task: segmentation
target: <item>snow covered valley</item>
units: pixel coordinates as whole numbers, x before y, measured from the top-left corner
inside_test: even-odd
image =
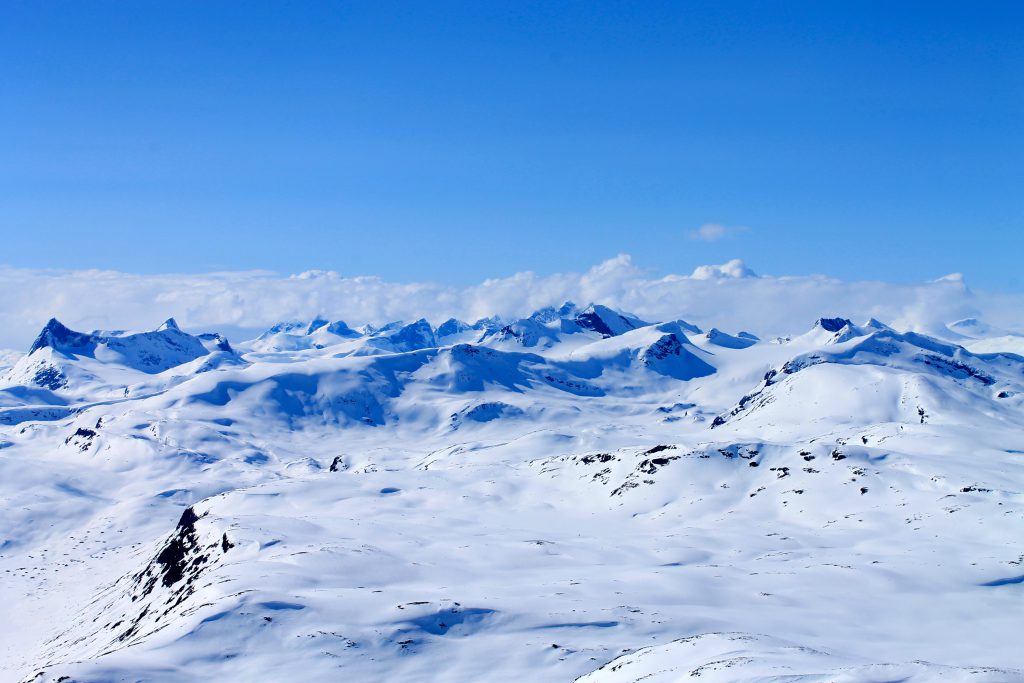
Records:
[[[26,355],[6,357],[0,388],[0,679],[15,681],[575,681],[594,683],[702,681],[1024,681],[1020,637],[1024,624],[1024,364],[1017,335],[968,339],[953,330],[943,339],[892,329],[880,322],[823,318],[802,335],[768,341],[741,331],[702,330],[682,320],[653,323],[604,307],[566,305],[514,321],[415,323],[353,329],[339,321],[283,322],[252,341],[234,344],[218,334],[189,335],[170,320],[154,332],[75,332],[51,320]]]

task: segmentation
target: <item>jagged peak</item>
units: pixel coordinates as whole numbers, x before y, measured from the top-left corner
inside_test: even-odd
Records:
[[[223,352],[234,354],[235,352],[226,337],[219,333],[203,333],[196,336],[201,342],[211,342],[213,347]]]
[[[700,353],[689,341],[683,331],[676,325],[670,323],[656,326],[658,330],[665,333],[640,353],[639,360],[646,367],[658,373],[684,381],[713,374],[717,369],[696,354]]]
[[[368,324],[362,327],[364,334],[371,335],[385,335],[399,330],[407,326],[404,320],[395,320],[378,327],[372,324]]]
[[[530,316],[526,319],[545,324],[553,322],[557,320],[561,317],[557,309],[552,306],[539,309],[530,314]]]
[[[499,316],[492,316],[479,319],[473,323],[472,328],[477,330],[492,331],[499,329],[504,326],[502,320]]]
[[[71,330],[55,318],[50,318],[30,347],[29,355],[42,348],[79,347],[88,345],[92,340],[92,336]]]
[[[425,318],[421,318],[413,322],[401,326],[400,330],[411,329],[422,329],[426,328],[433,329],[429,322]]]
[[[411,323],[403,324],[393,329],[391,325],[385,326],[387,334],[380,334],[383,330],[377,332],[378,336],[393,345],[396,350],[405,351],[410,351],[433,347],[437,345],[434,329],[426,319],[421,318]]]
[[[311,334],[316,331],[328,325],[329,321],[317,315],[309,324],[306,329],[306,335]]]
[[[159,326],[156,331],[160,332],[170,330],[181,331],[179,326],[174,318],[170,317]]]
[[[355,336],[359,334],[348,326],[346,322],[342,320],[337,320],[328,324],[326,328],[327,332],[340,336]]]
[[[266,338],[280,333],[293,331],[304,327],[305,323],[297,321],[283,321],[275,324],[268,328],[259,338]]]
[[[449,318],[436,328],[436,336],[443,337],[458,334],[473,329],[469,324],[461,320],[454,318]]]
[[[823,329],[829,332],[836,333],[848,326],[852,326],[852,322],[848,319],[840,317],[828,318],[822,317],[816,321],[815,326]]]
[[[44,326],[42,331],[51,331],[55,332],[60,331],[71,331],[57,319],[55,317],[51,317]]]
[[[630,330],[649,324],[631,315],[622,313],[604,305],[592,303],[576,316],[575,321],[580,327],[594,331],[606,336],[616,336]]]
[[[533,312],[528,319],[535,320],[544,324],[551,323],[560,319],[570,319],[578,315],[580,311],[576,304],[571,301],[567,300],[557,307],[553,306],[547,306]]]

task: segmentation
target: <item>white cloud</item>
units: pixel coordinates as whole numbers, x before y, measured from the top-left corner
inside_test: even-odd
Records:
[[[758,276],[751,269],[747,268],[741,260],[737,259],[733,259],[722,265],[708,265],[698,266],[693,272],[690,277],[693,279],[704,280],[724,278],[750,278]]]
[[[746,228],[737,226],[727,226],[715,223],[708,223],[701,225],[698,229],[689,231],[689,236],[692,240],[712,242],[737,233],[746,230]]]
[[[149,275],[104,271],[57,271],[0,267],[0,347],[25,349],[51,315],[78,329],[153,329],[171,315],[191,331],[218,330],[237,340],[279,321],[322,315],[354,324],[426,317],[436,323],[450,316],[471,320],[490,315],[521,316],[543,306],[571,300],[581,304],[600,302],[654,320],[683,318],[703,326],[716,326],[733,331],[744,329],[765,336],[803,332],[818,316],[839,315],[859,320],[874,317],[900,328],[929,332],[957,319],[975,317],[997,326],[1018,330],[1024,296],[973,292],[958,278],[906,285],[871,281],[846,282],[821,275],[787,277],[757,276],[738,259],[721,265],[697,267],[692,274],[654,277],[637,266],[628,255],[618,255],[582,273],[560,273],[543,276],[528,271],[462,288],[432,283],[398,283],[371,276],[347,277],[330,271],[311,271],[288,277],[262,271]]]

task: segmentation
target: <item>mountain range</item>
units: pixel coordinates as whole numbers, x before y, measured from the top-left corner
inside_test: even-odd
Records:
[[[762,340],[755,330],[702,329],[683,320],[651,321],[602,305],[565,303],[517,320],[419,321],[355,326],[325,317],[275,324],[253,340],[230,342],[217,332],[185,332],[171,318],[152,331],[75,331],[51,319],[28,350],[0,363],[0,571],[4,587],[0,663],[5,679],[38,682],[246,680],[673,682],[678,681],[1024,681],[1018,649],[1024,576],[1024,365],[1019,336],[975,320],[953,321],[941,337],[825,315],[800,335]]]

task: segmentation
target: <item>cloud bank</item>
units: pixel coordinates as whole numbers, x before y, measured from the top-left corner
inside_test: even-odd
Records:
[[[505,317],[523,316],[541,307],[571,300],[581,304],[600,302],[652,320],[685,319],[705,327],[716,326],[729,331],[747,330],[765,337],[804,332],[818,316],[843,316],[858,320],[874,317],[900,328],[932,333],[951,321],[975,316],[997,326],[1020,330],[1024,296],[971,291],[961,278],[954,277],[910,285],[870,281],[847,282],[823,275],[791,276],[758,276],[740,261],[698,268],[690,274],[655,277],[635,264],[628,255],[619,255],[584,272],[543,275],[525,272],[464,287],[427,283],[397,283],[372,276],[346,277],[330,271],[313,271],[287,276],[262,271],[148,275],[106,271],[56,271],[0,267],[0,347],[26,349],[47,319],[54,316],[75,329],[152,329],[171,316],[190,331],[223,331],[236,341],[280,321],[308,319],[318,315],[356,325],[425,317],[437,324],[450,316],[471,320],[496,314]]]

